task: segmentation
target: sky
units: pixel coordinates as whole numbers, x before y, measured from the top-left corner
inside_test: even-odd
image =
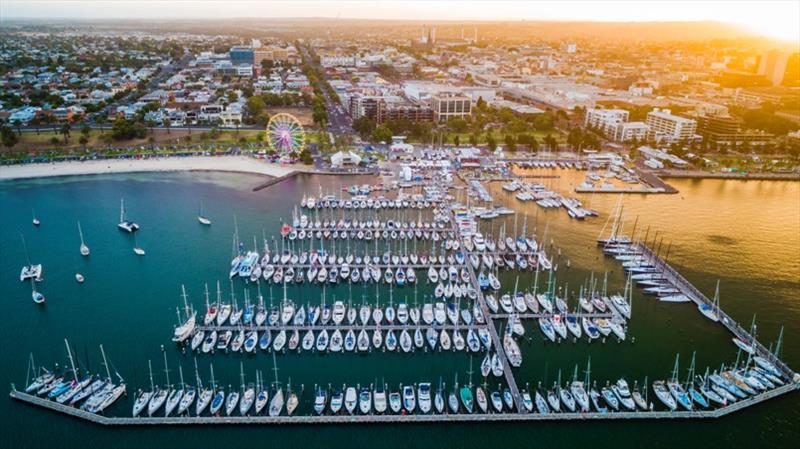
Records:
[[[271,18],[305,17],[422,20],[520,20],[633,22],[664,21],[705,21],[710,20],[736,24],[762,35],[800,43],[800,0],[672,0],[580,0],[556,1],[520,0],[516,1],[440,0],[419,1],[377,0],[319,0],[315,1],[253,0],[135,0],[65,0],[55,1],[25,0],[1,0],[0,5],[0,21],[5,18],[76,18],[80,19],[139,18],[145,19],[266,17]]]

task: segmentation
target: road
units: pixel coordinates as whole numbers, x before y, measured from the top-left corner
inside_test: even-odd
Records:
[[[335,136],[353,135],[352,120],[347,110],[341,104],[330,97],[327,91],[323,89],[322,94],[324,98],[328,119],[327,131],[331,133]],[[324,76],[325,70],[319,65],[314,62],[306,47],[300,47],[305,59],[314,67],[316,71]]]
[[[148,81],[144,89],[145,94],[153,90],[161,83],[165,81],[174,74],[178,72],[186,66],[192,57],[190,53],[185,53],[183,57],[176,63],[171,63],[165,66],[152,78]],[[118,106],[128,104],[134,101],[140,93],[135,88],[118,100],[114,101],[96,113],[87,118],[86,122],[90,124],[90,126],[95,124],[94,117],[101,115],[107,116],[110,111],[115,111]]]

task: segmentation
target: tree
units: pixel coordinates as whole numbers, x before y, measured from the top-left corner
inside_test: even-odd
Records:
[[[453,118],[447,122],[448,127],[452,130],[458,133],[462,133],[466,131],[468,127],[467,121],[462,118]]]
[[[365,140],[370,136],[375,129],[376,125],[375,121],[365,116],[363,116],[353,121],[352,127],[355,131],[359,133],[360,137]]]
[[[155,120],[149,119],[145,121],[146,126],[150,129],[150,133],[152,134],[154,133],[154,129],[156,125],[156,124]]]
[[[530,138],[528,145],[531,152],[535,152],[538,151],[539,146],[539,142],[538,141],[534,135],[531,135]]]
[[[550,134],[547,134],[544,139],[544,143],[549,150],[551,151],[555,151],[557,147],[557,142],[555,138]]]
[[[312,165],[314,161],[312,156],[310,152],[307,148],[305,148],[300,152],[300,157],[303,163],[307,165]]]
[[[383,142],[385,143],[391,141],[393,134],[391,129],[385,125],[381,125],[376,127],[372,134],[372,138],[373,142]]]
[[[478,144],[478,137],[477,133],[471,133],[469,137],[469,142],[471,146],[477,146]]]
[[[95,118],[95,122],[99,127],[100,125],[101,133],[104,133],[104,128],[102,127],[106,122],[106,116],[102,114],[100,114]]]
[[[82,124],[81,130],[81,134],[86,137],[88,138],[89,134],[90,136],[91,129],[88,124],[87,125],[84,121]]]
[[[266,105],[263,98],[260,96],[250,96],[247,101],[247,109],[249,113],[252,117],[258,117],[266,112]]]
[[[238,94],[234,91],[229,91],[227,94],[227,98],[229,103],[233,103],[237,101],[238,99]]]
[[[493,135],[491,134],[487,134],[487,138],[486,139],[488,148],[493,151],[497,148],[497,143]]]
[[[59,133],[63,135],[65,144],[67,143],[70,136],[71,125],[70,125],[68,121],[61,126]]]
[[[89,140],[87,136],[85,135],[81,135],[80,139],[79,137],[79,143],[84,147],[84,151],[86,148],[87,143],[88,145]]]
[[[12,131],[9,127],[3,125],[0,129],[0,137],[4,146],[8,148],[15,146],[18,142],[19,136]]]
[[[453,142],[456,147],[459,147],[461,142],[460,141],[460,137],[459,135],[455,135],[454,140],[454,142]]]
[[[239,133],[240,121],[241,120],[235,119],[234,118],[233,123],[235,127],[235,132],[238,136]]]
[[[165,117],[167,118],[164,118],[163,123],[164,127],[167,129],[167,133],[170,134],[171,122],[170,118],[169,117]]]
[[[507,134],[504,139],[507,150],[511,151],[515,151],[516,149],[516,140],[512,134]]]

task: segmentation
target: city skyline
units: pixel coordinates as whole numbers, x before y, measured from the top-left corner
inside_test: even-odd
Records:
[[[455,1],[419,2],[308,1],[296,2],[277,1],[257,2],[241,0],[231,2],[209,1],[199,2],[133,1],[20,1],[10,0],[0,4],[0,17],[7,19],[152,19],[230,19],[243,17],[284,18],[313,18],[391,20],[466,21],[498,21],[631,22],[697,22],[710,21],[731,24],[760,36],[800,43],[800,2],[788,1],[768,1],[764,2],[738,1],[721,3],[716,1],[682,2],[651,1],[641,8],[631,8],[632,3],[623,1],[609,2],[576,1],[562,2],[520,2],[510,1],[492,2],[491,7],[484,1],[463,1],[454,9]]]

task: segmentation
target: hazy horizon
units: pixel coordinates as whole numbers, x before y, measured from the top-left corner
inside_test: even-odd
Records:
[[[361,1],[261,1],[238,0],[226,2],[218,1],[105,0],[97,1],[82,0],[65,2],[6,0],[0,3],[0,22],[7,20],[164,20],[275,19],[279,20],[304,19],[375,20],[445,22],[459,21],[480,22],[563,22],[630,23],[647,24],[711,22],[735,26],[756,35],[800,43],[800,1],[734,1],[730,2],[704,1],[693,2],[673,1],[655,1],[634,3],[623,1],[572,1],[562,2],[540,1],[507,1],[493,2],[462,0],[365,2]]]

